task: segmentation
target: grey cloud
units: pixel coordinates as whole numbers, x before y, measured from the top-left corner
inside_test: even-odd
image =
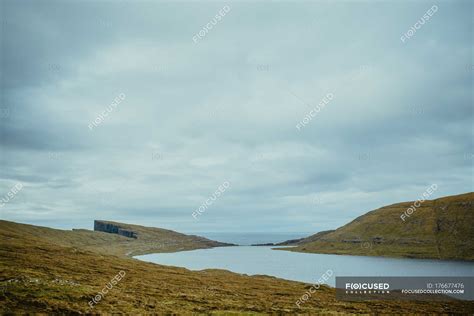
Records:
[[[440,3],[438,13],[404,44],[399,38],[433,4],[428,2],[406,3],[264,3],[254,2],[228,3],[232,10],[197,44],[191,38],[226,4],[222,3],[118,2],[3,1],[1,80],[1,109],[0,125],[0,189],[5,193],[16,180],[29,184],[2,212],[2,218],[72,228],[72,222],[87,228],[95,217],[187,231],[315,231],[337,227],[369,210],[394,202],[415,199],[432,183],[438,183],[437,196],[473,191],[472,32],[472,2]],[[190,214],[227,179],[232,185],[196,222]],[[329,91],[335,98],[299,132],[295,127]],[[122,92],[127,96],[93,131],[87,126]]]

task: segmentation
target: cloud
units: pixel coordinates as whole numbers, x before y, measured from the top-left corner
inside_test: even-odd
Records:
[[[5,18],[2,24],[2,58],[0,148],[0,196],[18,182],[26,184],[18,196],[1,210],[3,219],[63,227],[92,227],[93,219],[100,218],[188,231],[318,231],[337,227],[370,210],[391,203],[415,199],[433,182],[439,185],[435,197],[473,191],[472,128],[472,3],[440,3],[438,12],[405,44],[399,38],[432,4],[427,2],[366,4],[360,3],[230,3],[231,11],[197,44],[191,38],[224,6],[218,3],[106,3],[5,1],[1,3]],[[191,214],[226,180],[232,185],[196,221]],[[295,126],[330,92],[335,96],[301,131]],[[123,92],[127,97],[93,130],[87,127]]]

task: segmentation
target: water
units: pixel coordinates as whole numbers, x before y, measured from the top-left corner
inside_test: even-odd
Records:
[[[259,232],[242,233],[240,232],[229,232],[225,233],[219,232],[200,232],[195,234],[201,236],[208,238],[212,240],[240,245],[264,244],[269,243],[277,243],[289,240],[301,238],[311,235],[311,233],[302,233],[280,232],[273,233]]]
[[[448,261],[417,259],[401,259],[377,257],[313,254],[274,250],[269,247],[236,246],[234,247],[222,247],[170,253],[152,254],[134,257],[141,260],[166,265],[183,267],[193,270],[198,270],[214,268],[223,269],[243,274],[254,275],[259,274],[268,275],[290,280],[314,283],[328,270],[332,270],[332,276],[326,283],[335,287],[335,276],[467,276],[474,276],[474,263],[455,261]]]

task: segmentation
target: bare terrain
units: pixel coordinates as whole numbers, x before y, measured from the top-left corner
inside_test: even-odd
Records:
[[[213,314],[222,315],[295,314],[343,314],[406,313],[415,314],[438,313],[445,314],[460,313],[465,314],[474,312],[474,302],[386,302],[382,301],[362,302],[344,302],[335,300],[335,289],[323,285],[299,308],[295,303],[312,285],[265,276],[248,276],[221,270],[190,271],[186,269],[152,264],[127,257],[122,253],[131,249],[134,241],[125,241],[122,236],[107,233],[87,231],[64,231],[29,225],[0,221],[0,310],[1,314],[48,313],[81,314],[85,313],[166,314]],[[105,294],[99,302],[92,307],[88,304],[119,272],[125,276]],[[178,243],[172,247],[182,248]]]

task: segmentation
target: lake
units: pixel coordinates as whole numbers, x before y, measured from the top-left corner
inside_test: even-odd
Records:
[[[192,270],[198,270],[214,268],[228,270],[239,273],[251,275],[260,274],[268,275],[290,280],[314,283],[328,270],[332,270],[333,274],[326,284],[335,286],[335,276],[457,276],[461,277],[468,276],[474,276],[474,263],[455,261],[448,261],[417,259],[402,259],[375,257],[317,254],[299,253],[286,251],[274,250],[266,246],[236,246],[234,247],[222,247],[170,253],[149,254],[134,257],[141,260],[166,265],[182,267]]]

